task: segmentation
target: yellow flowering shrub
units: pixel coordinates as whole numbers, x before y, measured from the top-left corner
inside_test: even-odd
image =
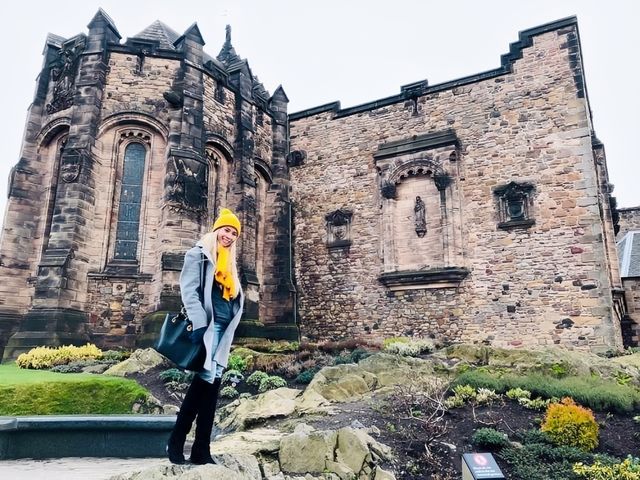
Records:
[[[576,447],[586,451],[590,451],[597,447],[598,441],[599,427],[591,410],[578,405],[570,398],[563,398],[560,403],[552,403],[547,408],[543,424],[542,423],[541,430],[546,433],[555,444]]]
[[[57,348],[47,347],[37,347],[32,349],[28,352],[18,356],[16,363],[20,368],[31,369],[47,369],[59,365],[67,364],[73,361],[98,359],[102,357],[102,352],[97,346],[88,343],[79,347],[71,345],[63,346]]]
[[[578,463],[573,466],[573,471],[577,474],[579,478],[583,478],[587,480],[640,480],[640,465],[636,460],[628,458],[621,463],[606,465],[597,460],[593,465],[585,465],[582,463]]]

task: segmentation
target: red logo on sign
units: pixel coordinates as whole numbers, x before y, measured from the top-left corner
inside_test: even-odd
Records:
[[[475,454],[473,457],[474,461],[477,465],[484,466],[488,464],[488,460],[487,459],[484,455],[480,454]]]

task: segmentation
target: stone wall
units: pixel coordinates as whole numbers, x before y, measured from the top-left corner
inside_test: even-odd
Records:
[[[505,70],[429,89],[425,84],[405,87],[396,101],[384,99],[364,106],[341,110],[336,105],[291,115],[291,149],[307,152],[304,163],[290,170],[295,220],[296,276],[299,288],[299,310],[303,334],[319,338],[370,335],[418,334],[446,341],[476,341],[501,346],[560,344],[575,348],[621,346],[618,318],[613,314],[612,282],[603,238],[607,229],[598,209],[603,195],[595,169],[588,104],[585,98],[575,23],[559,25],[521,34],[520,51],[514,54]],[[337,248],[330,246],[331,228],[326,215],[339,210],[352,212],[347,245]],[[414,230],[414,200],[419,193],[426,203],[427,233],[420,238]],[[518,201],[527,214],[508,218],[508,204]]]
[[[627,232],[634,230],[640,230],[640,207],[633,207],[629,208],[622,208],[618,210],[620,216],[619,223],[620,229],[616,237],[617,241],[618,240],[622,239]]]

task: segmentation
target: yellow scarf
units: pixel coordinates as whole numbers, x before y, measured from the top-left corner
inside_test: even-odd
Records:
[[[216,270],[214,275],[215,281],[219,283],[222,287],[222,295],[224,299],[228,301],[235,297],[235,285],[230,266],[229,255],[229,249],[222,246],[223,245],[217,245],[217,251]]]

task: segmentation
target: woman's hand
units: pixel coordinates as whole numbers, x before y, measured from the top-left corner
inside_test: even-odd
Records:
[[[203,341],[204,334],[207,328],[208,327],[202,327],[192,331],[189,337],[191,341],[193,344],[197,344]]]

